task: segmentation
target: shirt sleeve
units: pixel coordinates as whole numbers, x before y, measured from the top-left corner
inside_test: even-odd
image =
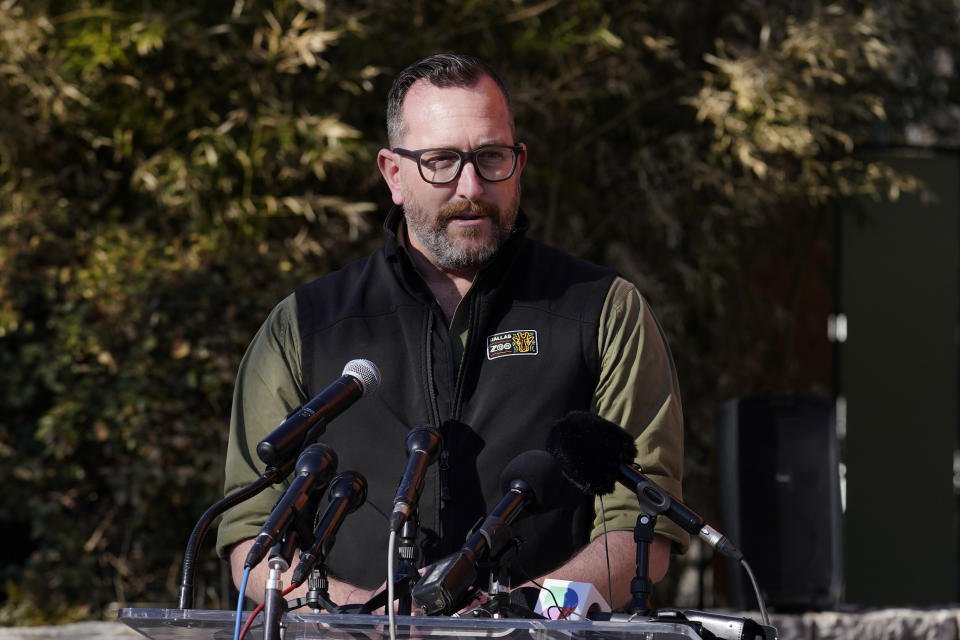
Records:
[[[598,342],[601,361],[601,372],[594,399],[598,415],[625,428],[635,439],[638,452],[636,462],[646,476],[678,499],[682,499],[683,447],[683,421],[680,392],[675,366],[661,329],[647,304],[634,285],[619,277],[613,281],[601,314]],[[595,507],[596,516],[591,540],[607,530],[634,530],[639,509],[636,495],[618,483],[614,492],[603,497],[603,509],[598,498]],[[656,522],[656,532],[675,542],[681,550],[686,550],[690,541],[689,534],[662,515]]]
[[[241,362],[235,385],[225,465],[224,494],[228,495],[258,479],[264,470],[264,465],[256,455],[256,445],[276,427],[291,412],[307,400],[303,386],[295,295],[291,294],[274,308],[251,342]],[[284,489],[283,484],[273,486],[227,511],[219,524],[216,547],[218,554],[225,559],[229,557],[230,547],[243,540],[255,537]]]

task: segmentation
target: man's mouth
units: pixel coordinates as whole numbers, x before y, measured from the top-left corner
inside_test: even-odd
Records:
[[[470,211],[466,211],[461,213],[455,214],[450,219],[472,220],[487,217],[486,214],[478,212]]]
[[[441,209],[438,216],[440,220],[447,222],[454,220],[471,221],[487,218],[493,218],[496,212],[494,207],[480,203],[461,203]]]

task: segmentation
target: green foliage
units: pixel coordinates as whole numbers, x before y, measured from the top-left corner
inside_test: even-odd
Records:
[[[289,15],[285,25],[262,18],[262,11],[206,14],[185,2],[177,12],[151,14],[119,4],[92,8],[83,2],[51,12],[7,2],[3,7],[3,109],[0,133],[0,231],[3,235],[0,276],[0,376],[3,419],[0,454],[15,483],[0,501],[2,519],[28,523],[35,550],[6,573],[10,608],[19,618],[98,615],[107,601],[169,600],[178,579],[179,556],[194,521],[219,491],[225,429],[237,360],[266,310],[288,289],[361,251],[371,225],[364,216],[374,205],[339,196],[371,157],[358,132],[322,104],[322,95],[337,88],[311,57],[338,37],[336,30],[301,43],[295,33],[317,29],[317,20]],[[200,568],[214,575],[212,559]]]
[[[709,451],[712,413],[721,399],[755,388],[764,377],[789,382],[789,335],[796,330],[795,297],[773,309],[757,292],[751,269],[790,255],[779,267],[794,284],[815,267],[808,255],[826,241],[831,204],[851,195],[894,197],[918,184],[854,153],[860,145],[957,105],[956,86],[930,62],[957,59],[956,15],[949,2],[799,4],[747,2],[735,5],[606,0],[572,2],[512,0],[397,3],[239,0],[233,3],[93,1],[31,2],[0,0],[0,461],[10,477],[0,503],[0,522],[26,525],[31,544],[2,568],[8,601],[0,608],[1,623],[97,617],[109,601],[175,603],[182,549],[197,516],[217,498],[233,378],[244,347],[271,306],[293,287],[365,253],[379,239],[379,223],[389,201],[375,168],[375,152],[383,142],[384,95],[394,74],[415,58],[441,49],[477,53],[501,69],[512,89],[520,139],[531,149],[523,199],[538,236],[592,259],[615,265],[652,299],[674,347],[685,393],[693,486],[704,479],[700,461]],[[217,560],[208,552],[197,577],[217,575]],[[210,588],[205,605],[227,607]],[[753,330],[772,315],[773,329]]]

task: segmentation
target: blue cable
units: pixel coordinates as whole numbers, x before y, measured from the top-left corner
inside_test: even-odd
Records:
[[[234,636],[234,640],[239,640],[241,625],[242,609],[246,587],[251,570],[251,567],[246,567],[244,571],[239,594],[237,606],[236,618]]]

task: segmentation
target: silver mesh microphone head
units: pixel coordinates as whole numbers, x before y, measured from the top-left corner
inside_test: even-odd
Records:
[[[373,362],[363,359],[357,359],[347,362],[342,372],[342,375],[348,375],[353,377],[360,382],[363,395],[365,396],[376,392],[381,382],[381,376],[379,370]]]

